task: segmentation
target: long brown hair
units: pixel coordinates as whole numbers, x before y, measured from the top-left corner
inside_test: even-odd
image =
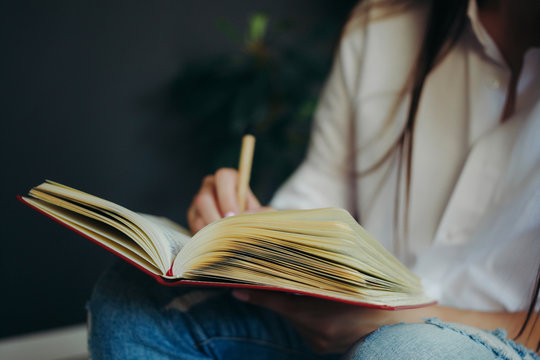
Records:
[[[422,45],[415,68],[413,69],[411,99],[405,128],[398,144],[402,152],[406,153],[406,172],[405,177],[406,181],[405,208],[405,219],[404,223],[407,227],[408,221],[410,190],[413,140],[415,120],[426,78],[436,65],[456,43],[463,30],[466,23],[466,16],[468,0],[434,0],[430,5],[425,33]]]
[[[425,81],[429,73],[454,45],[462,33],[466,23],[467,15],[468,0],[436,0],[431,3],[425,35],[416,66],[414,70],[410,107],[408,113],[406,126],[400,140],[399,145],[402,150],[406,152],[406,170],[405,221],[405,232],[407,235],[408,211],[410,196],[411,171],[413,139],[415,119]],[[515,338],[520,337],[524,332],[534,313],[535,306],[539,295],[540,281],[540,267],[539,267],[533,292],[529,304],[525,321]],[[540,340],[535,350],[540,350]]]
[[[538,298],[540,291],[540,264],[537,273],[536,281],[534,286],[533,291],[527,312],[525,321],[524,322],[518,333],[515,337],[516,339],[523,335],[530,321],[534,321],[533,322],[533,330],[539,317],[538,313],[535,314],[535,309]],[[534,351],[539,352],[540,350],[540,338]],[[532,329],[529,333],[529,336],[532,335],[533,331]],[[533,320],[533,315],[535,315]]]
[[[401,187],[398,180],[395,196],[394,217],[394,233],[396,238],[400,237],[407,242],[413,144],[413,139],[415,120],[425,82],[428,75],[458,40],[466,24],[468,0],[360,0],[355,7],[344,29],[344,34],[357,26],[366,26],[368,22],[375,21],[412,8],[423,6],[428,8],[426,27],[416,62],[409,77],[409,81],[401,93],[402,97],[409,91],[411,99],[404,128],[401,134],[383,156],[370,166],[358,173],[352,172],[352,180],[359,176],[363,176],[377,169],[397,150],[398,154],[398,179],[402,179],[403,171],[405,171],[405,188],[403,225],[400,232],[399,217],[401,194]],[[378,14],[372,16],[372,12]]]
[[[467,11],[469,0],[430,0],[424,37],[411,79],[411,98],[405,127],[395,146],[398,148],[400,155],[405,154],[405,156],[399,156],[398,178],[401,178],[403,168],[405,168],[405,198],[404,239],[408,233],[408,220],[410,197],[413,139],[416,116],[425,82],[428,75],[455,44],[461,36],[467,22]],[[372,1],[368,0],[360,2],[356,9],[361,12],[369,10],[371,6],[385,6],[392,7],[398,11],[419,3],[427,3],[422,0],[378,0]],[[520,337],[533,317],[540,290],[540,265],[539,267],[533,292],[530,300],[526,318],[516,338]],[[398,217],[400,193],[400,187],[398,182],[396,194],[396,203],[394,217],[394,224],[395,234],[398,234]],[[540,341],[538,342],[536,352],[540,350]],[[353,17],[357,15],[353,13]]]

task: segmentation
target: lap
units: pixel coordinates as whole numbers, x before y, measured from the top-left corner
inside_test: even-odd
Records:
[[[345,358],[349,360],[376,359],[414,359],[418,360],[437,359],[475,360],[494,359],[516,360],[521,359],[537,359],[536,355],[522,346],[506,339],[506,334],[503,330],[487,331],[459,324],[445,323],[437,319],[428,319],[425,323],[405,324],[400,324],[385,326],[370,334],[353,346]]]
[[[163,286],[147,275],[124,263],[117,263],[99,281],[88,304],[90,328],[89,335],[89,345],[93,359],[122,359],[141,358],[164,359],[178,358],[187,359],[243,359],[247,358],[268,359],[323,359],[311,352],[294,330],[284,319],[268,310],[238,301],[231,296],[228,290],[207,289]]]
[[[147,275],[124,263],[118,263],[98,281],[89,304],[89,345],[93,359],[230,359],[338,359],[338,355],[320,356],[310,350],[291,326],[280,316],[268,310],[238,301],[226,290],[163,286]],[[534,356],[518,345],[504,339],[503,332],[490,332],[455,324],[446,324],[433,319],[421,324],[400,324],[383,327],[365,337],[353,346],[345,358],[350,360],[369,359],[530,359]]]

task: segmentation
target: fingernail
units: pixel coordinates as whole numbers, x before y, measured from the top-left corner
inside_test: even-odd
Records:
[[[244,301],[244,302],[249,300],[250,296],[248,291],[236,289],[232,291],[233,298],[234,296],[237,300]]]
[[[224,217],[228,217],[236,215],[234,212],[230,211],[226,212],[226,214],[225,212]]]

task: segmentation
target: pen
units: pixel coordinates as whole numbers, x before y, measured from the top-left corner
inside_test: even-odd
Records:
[[[255,142],[255,136],[248,134],[243,137],[239,162],[238,171],[238,176],[237,199],[239,207],[239,213],[244,212],[246,208],[246,197],[249,185]]]

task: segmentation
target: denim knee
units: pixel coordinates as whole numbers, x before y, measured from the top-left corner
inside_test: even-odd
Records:
[[[437,319],[428,319],[425,323],[405,324],[396,324],[383,327],[367,336],[354,346],[345,358],[353,360],[368,359],[457,359],[461,360],[474,359],[505,359],[509,360],[520,359],[536,359],[534,353],[511,341],[504,339],[505,333],[501,331],[490,332],[463,325],[444,323]]]
[[[179,319],[173,325],[161,314],[161,310],[168,299],[168,289],[164,289],[150,277],[129,266],[119,263],[112,267],[97,283],[90,299],[87,304],[89,333],[88,341],[92,359],[140,359],[144,358],[163,359],[178,358],[179,354],[186,359],[194,358],[201,359],[187,352],[196,352],[197,347],[190,337],[184,337],[181,342],[172,343],[177,333],[177,328],[183,327]]]
[[[225,290],[162,286],[148,276],[125,264],[117,264],[103,276],[96,286],[88,304],[89,326],[89,347],[93,359],[184,359],[197,360],[215,358],[301,359],[314,357],[299,337],[285,320],[268,310],[238,301]]]

